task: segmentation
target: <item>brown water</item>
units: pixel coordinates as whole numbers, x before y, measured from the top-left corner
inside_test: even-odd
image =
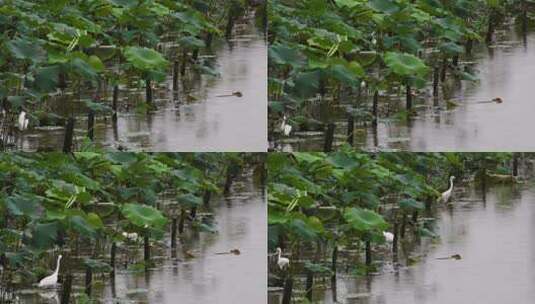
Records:
[[[246,179],[233,183],[232,192],[228,197],[215,199],[211,203],[214,207],[216,233],[205,232],[189,233],[180,237],[176,254],[170,249],[170,242],[162,252],[153,252],[153,259],[161,261],[158,265],[146,272],[136,272],[118,269],[114,283],[106,276],[94,289],[93,296],[101,303],[182,303],[186,304],[201,303],[219,303],[223,304],[246,303],[256,303],[261,304],[267,302],[265,287],[267,283],[266,279],[265,254],[267,247],[267,222],[265,197],[263,190],[252,183],[250,174]],[[33,289],[21,291],[21,303],[60,303],[54,290],[46,291]],[[226,252],[232,249],[240,249],[240,255],[218,255],[215,253]],[[182,251],[186,248],[196,256],[193,258],[185,258]],[[139,261],[143,259],[140,251],[137,257]],[[75,291],[84,292],[75,286]],[[130,253],[131,258],[136,254]]]
[[[419,109],[417,117],[411,120],[390,118],[380,120],[377,130],[370,128],[356,128],[355,146],[368,150],[376,150],[441,151],[531,151],[535,149],[535,141],[531,140],[532,132],[535,128],[535,121],[532,117],[535,112],[532,89],[535,77],[535,33],[530,34],[524,39],[511,30],[503,33],[496,46],[489,48],[483,46],[476,50],[474,69],[478,71],[479,82],[457,81],[449,80],[446,98],[461,105],[452,109],[448,109],[442,97],[436,104],[429,91],[415,101]],[[324,133],[303,134],[282,140],[277,150],[294,151],[315,151],[323,149]],[[336,131],[335,145],[342,145],[346,140],[347,125],[345,115],[338,115]],[[473,104],[479,101],[489,100],[499,96],[506,101],[502,104]],[[397,102],[399,107],[405,103],[400,97]]]
[[[412,252],[411,256],[421,258],[418,262],[412,266],[399,268],[397,272],[391,270],[375,276],[354,278],[345,274],[339,274],[337,285],[339,303],[356,304],[404,304],[408,303],[423,304],[478,303],[494,304],[507,303],[532,304],[535,297],[535,276],[532,271],[535,266],[535,242],[531,234],[535,229],[535,192],[532,185],[529,189],[522,189],[518,186],[496,186],[487,192],[486,201],[482,197],[481,192],[473,190],[461,197],[457,196],[452,209],[443,209],[438,215],[439,219],[436,231],[440,237],[440,242],[434,244],[428,239],[423,239],[421,246]],[[319,291],[314,294],[318,303],[333,303],[331,290]],[[436,260],[460,253],[462,260]],[[272,293],[269,303],[279,303],[280,295]]]
[[[172,89],[172,75],[168,75],[164,88],[155,91],[156,103],[160,105],[158,110],[149,114],[137,114],[132,110],[119,112],[116,130],[110,119],[97,121],[95,129],[95,142],[101,146],[113,148],[121,147],[133,151],[233,151],[264,152],[267,148],[267,48],[264,35],[254,24],[254,17],[250,16],[245,23],[237,24],[234,35],[230,41],[216,46],[214,66],[220,77],[194,75],[189,79],[181,80],[180,93],[195,97],[195,102],[185,102],[185,95],[173,96]],[[39,130],[26,132],[18,145],[28,152],[40,149],[62,149],[64,128],[58,128],[53,130]],[[84,117],[79,117],[76,143],[81,144],[87,124]],[[125,97],[129,103],[136,99],[143,98],[144,90]],[[220,95],[230,94],[237,91],[241,92],[244,97],[216,97]]]

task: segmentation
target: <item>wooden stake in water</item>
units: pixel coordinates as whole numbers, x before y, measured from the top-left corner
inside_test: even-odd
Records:
[[[112,109],[113,110],[112,119],[113,123],[116,124],[117,120],[117,109],[118,103],[119,89],[118,85],[115,85],[113,89]]]
[[[87,134],[88,138],[92,141],[94,140],[94,131],[95,117],[95,113],[94,111],[90,109],[88,115],[88,119]]]
[[[335,129],[335,125],[334,123],[330,123],[327,125],[327,129],[325,135],[324,152],[331,152],[333,147],[334,137]]]
[[[145,266],[147,269],[150,259],[150,246],[149,233],[147,232],[145,232],[144,239],[144,256]]]
[[[75,120],[72,116],[67,120],[67,124],[65,130],[65,135],[64,140],[63,151],[64,153],[68,153],[72,152],[73,140],[74,130]]]
[[[176,248],[177,227],[177,223],[178,221],[176,217],[175,216],[172,220],[171,231],[171,246],[172,248]]]
[[[115,275],[115,271],[116,251],[116,244],[114,241],[111,246],[110,263],[111,269],[111,275],[113,276]]]
[[[178,91],[178,83],[179,65],[179,61],[177,60],[174,61],[173,74],[173,91],[176,92]]]
[[[347,136],[347,141],[352,147],[354,143],[354,119],[353,115],[349,114],[348,117]]]
[[[292,291],[293,287],[293,280],[289,274],[286,278],[283,291],[283,295],[282,304],[291,304]]]
[[[336,285],[337,277],[337,268],[338,248],[336,242],[334,245],[332,256],[331,269],[332,273],[331,280],[331,284],[332,296],[333,302],[337,303],[337,283]]]
[[[85,292],[89,297],[91,296],[92,284],[92,271],[91,267],[87,265],[86,267],[85,282]]]
[[[70,302],[70,298],[72,286],[73,275],[70,273],[68,273],[62,285],[61,304],[69,304]]]

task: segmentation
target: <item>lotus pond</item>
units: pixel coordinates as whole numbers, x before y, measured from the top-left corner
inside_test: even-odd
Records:
[[[265,304],[266,210],[264,188],[264,156],[259,154],[129,154],[77,153],[72,156],[57,154],[5,154],[0,161],[1,166],[6,169],[3,183],[7,190],[0,206],[2,217],[0,232],[1,260],[0,287],[0,303],[194,303],[204,302],[236,303],[237,299]],[[37,287],[37,282],[53,272],[59,254],[62,255],[58,284],[47,288]],[[36,178],[28,188],[18,183],[29,178]],[[18,174],[18,181],[10,186],[6,178]],[[240,283],[241,289],[233,288]]]
[[[533,222],[533,185],[534,168],[533,155],[527,154],[456,153],[430,154],[383,153],[372,155],[345,151],[328,154],[297,153],[269,160],[269,278],[269,303],[365,303],[369,304],[478,302],[499,303],[512,299],[519,303],[528,303],[535,292],[532,288],[533,277],[530,273],[533,251],[529,236]],[[456,176],[452,196],[448,204],[436,202],[437,196],[448,188],[447,178],[450,174]],[[283,257],[289,258],[290,268],[282,271],[277,264],[276,247],[282,248]],[[383,232],[392,233],[393,239],[384,238]],[[290,172],[299,179],[290,178]]]

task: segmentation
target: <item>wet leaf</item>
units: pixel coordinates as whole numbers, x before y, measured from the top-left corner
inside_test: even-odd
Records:
[[[167,220],[160,211],[150,206],[138,204],[126,204],[121,210],[122,214],[133,224],[137,226],[142,228],[147,226],[153,228],[162,228],[167,222]]]
[[[169,62],[158,52],[152,49],[141,47],[126,47],[123,53],[126,59],[136,68],[142,71],[161,70],[166,68]]]

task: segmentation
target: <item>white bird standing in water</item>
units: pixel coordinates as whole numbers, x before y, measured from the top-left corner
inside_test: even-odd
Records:
[[[442,193],[440,198],[439,198],[438,202],[446,203],[450,200],[453,188],[453,182],[455,178],[455,176],[451,176],[450,179],[450,186],[448,190]]]
[[[383,235],[387,243],[393,243],[394,239],[394,234],[386,231],[383,231]]]
[[[18,126],[19,130],[23,131],[23,130],[27,129],[29,121],[29,120],[30,119],[26,118],[26,114],[23,110],[19,115],[18,120]]]
[[[290,262],[288,258],[281,257],[282,252],[281,248],[277,248],[277,250],[278,258],[277,263],[280,269],[283,270],[289,267],[289,262]]]
[[[292,130],[292,126],[288,124],[287,123],[287,118],[285,114],[283,117],[283,120],[280,127],[281,131],[285,136],[289,136]]]
[[[51,287],[56,285],[58,280],[58,276],[60,265],[60,260],[61,262],[62,255],[59,255],[57,261],[57,265],[55,270],[53,274],[41,280],[38,285],[40,287]]]

